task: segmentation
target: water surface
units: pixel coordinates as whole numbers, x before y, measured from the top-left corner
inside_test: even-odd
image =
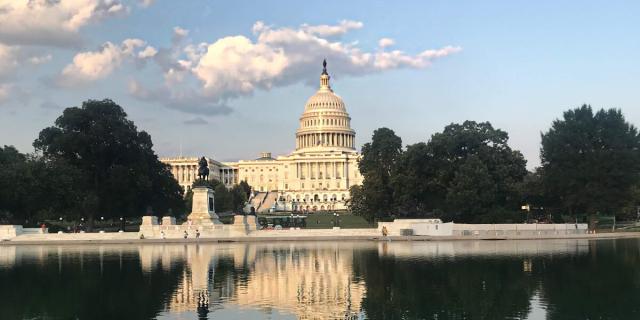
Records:
[[[0,319],[640,319],[640,239],[620,240],[562,240],[414,242],[309,242],[198,244],[21,246],[0,246]]]

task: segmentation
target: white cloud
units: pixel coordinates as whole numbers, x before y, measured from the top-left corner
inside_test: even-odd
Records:
[[[226,105],[228,100],[236,97],[250,95],[256,90],[266,90],[295,83],[317,83],[321,61],[326,58],[329,64],[330,72],[334,71],[338,77],[357,76],[403,68],[425,68],[431,65],[432,61],[460,51],[460,47],[450,46],[434,49],[428,49],[416,54],[411,54],[398,50],[387,51],[383,49],[395,43],[392,39],[382,38],[379,42],[380,49],[370,52],[362,50],[356,42],[344,42],[331,38],[363,27],[361,22],[345,20],[335,25],[303,25],[297,28],[276,28],[259,21],[252,28],[254,38],[238,35],[220,38],[210,43],[180,45],[180,40],[188,34],[186,30],[176,27],[171,48],[159,48],[153,59],[164,72],[164,88],[147,89],[140,83],[134,81],[130,86],[130,93],[139,99],[163,103],[169,107],[191,113],[210,114],[224,114],[230,111]]]
[[[459,51],[460,47],[449,46],[438,49],[429,49],[415,55],[408,54],[400,50],[373,52],[365,52],[353,44],[330,40],[319,35],[336,35],[361,26],[360,22],[343,21],[337,26],[314,26],[304,25],[297,29],[289,28],[273,28],[259,21],[254,25],[253,30],[257,37],[255,41],[243,36],[226,37],[209,44],[206,52],[195,61],[192,72],[202,83],[203,94],[214,100],[224,100],[230,97],[250,94],[256,89],[268,89],[272,87],[286,85],[300,81],[316,82],[320,62],[325,58],[329,61],[330,67],[342,76],[346,75],[357,76],[400,68],[427,68],[433,59],[441,58]]]
[[[154,47],[148,46],[146,48],[138,53],[138,57],[142,59],[150,58],[155,56],[156,55],[158,51]]]
[[[379,47],[384,48],[391,46],[392,46],[395,44],[395,40],[394,40],[390,38],[381,38],[378,43]]]
[[[155,0],[139,0],[139,4],[143,7],[148,7],[154,4],[155,2]]]
[[[46,54],[44,55],[38,56],[34,56],[30,58],[29,57],[29,62],[34,65],[38,65],[47,63],[51,61],[52,59],[52,55],[50,54]]]
[[[347,20],[343,20],[337,25],[318,25],[312,26],[305,24],[301,25],[301,30],[307,33],[323,37],[328,37],[340,35],[344,34],[351,30],[355,29],[359,29],[363,27],[363,23],[358,21]]]
[[[104,78],[109,75],[122,64],[125,60],[136,56],[140,57],[142,51],[136,54],[136,50],[144,46],[145,42],[139,39],[125,39],[120,46],[107,41],[99,50],[95,51],[81,52],[75,55],[72,63],[66,66],[56,80],[56,84],[63,86],[77,86]],[[149,48],[148,46],[145,51]]]
[[[129,9],[117,0],[0,0],[0,42],[8,44],[44,45],[59,46],[77,45],[80,41],[79,29],[89,24],[110,17],[126,14]]]
[[[222,97],[228,95],[247,94],[252,92],[257,87],[266,89],[272,86],[275,79],[283,73],[288,64],[287,57],[282,49],[259,43],[254,43],[243,35],[223,38],[209,45],[206,53],[198,62],[193,72],[203,83],[204,92],[209,96],[216,97]]]
[[[186,37],[189,33],[189,31],[178,26],[177,26],[175,27],[174,28],[174,32],[175,36],[180,37]]]

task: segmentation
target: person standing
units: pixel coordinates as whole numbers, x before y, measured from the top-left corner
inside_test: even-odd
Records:
[[[188,234],[186,230],[184,232],[183,238],[184,236],[184,239],[187,239],[188,238]]]
[[[198,229],[196,229],[196,239],[199,239],[200,235],[200,233]]]

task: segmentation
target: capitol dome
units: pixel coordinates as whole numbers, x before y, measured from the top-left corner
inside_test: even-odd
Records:
[[[304,112],[300,118],[300,126],[296,133],[296,151],[321,151],[332,150],[355,151],[355,131],[351,129],[350,122],[351,119],[346,110],[345,104],[341,97],[335,94],[332,89],[329,82],[330,78],[326,68],[326,60],[323,63],[323,70],[320,77],[320,86],[317,92],[309,98],[305,106]]]

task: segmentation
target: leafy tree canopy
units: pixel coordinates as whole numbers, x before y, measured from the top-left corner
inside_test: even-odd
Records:
[[[428,143],[417,143],[402,150],[401,141],[390,129],[382,128],[375,131],[371,142],[363,146],[360,168],[364,178],[363,186],[351,188],[351,210],[372,219],[396,216],[416,217],[421,216],[432,216],[461,221],[476,221],[478,216],[487,214],[496,209],[517,210],[520,200],[518,185],[526,175],[526,162],[520,152],[512,150],[508,145],[508,136],[506,132],[493,128],[489,122],[479,123],[472,121],[466,121],[462,124],[452,124],[446,127],[443,132],[434,134]]]
[[[549,130],[542,134],[541,156],[544,186],[547,194],[553,196],[553,204],[559,209],[573,214],[582,213],[603,213],[607,214],[620,212],[622,208],[634,202],[634,191],[640,179],[640,137],[637,128],[627,122],[621,111],[616,109],[600,110],[594,113],[590,105],[584,105],[579,108],[573,109],[565,112],[562,119],[555,120]]]
[[[97,216],[113,217],[122,215],[137,216],[144,214],[146,206],[152,206],[156,214],[164,214],[170,209],[177,211],[184,210],[181,188],[172,176],[168,166],[160,162],[152,147],[151,137],[144,131],[139,131],[120,106],[110,100],[90,100],[83,103],[81,107],[67,108],[55,122],[55,126],[43,129],[33,144],[36,149],[41,152],[47,161],[60,161],[66,163],[80,173],[74,183],[84,191],[78,204],[90,220]]]

